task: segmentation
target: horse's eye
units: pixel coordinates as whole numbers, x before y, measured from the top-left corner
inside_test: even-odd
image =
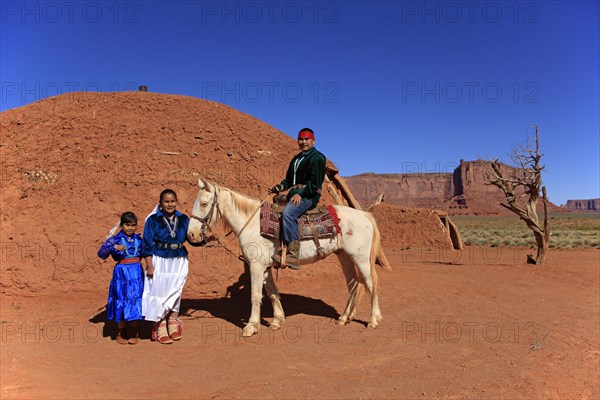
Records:
[[[208,204],[208,202],[202,202],[201,205],[202,207],[206,207]]]

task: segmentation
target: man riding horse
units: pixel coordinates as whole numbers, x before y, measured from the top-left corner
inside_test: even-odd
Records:
[[[321,187],[325,178],[326,168],[326,157],[314,147],[316,141],[313,130],[309,128],[302,128],[297,135],[298,145],[301,151],[291,160],[285,177],[279,184],[269,188],[269,193],[276,194],[289,189],[287,196],[288,202],[283,211],[282,220],[283,240],[287,247],[286,265],[293,269],[299,269],[299,252],[300,248],[298,224],[298,218],[307,211],[313,208],[318,204],[322,191]],[[277,263],[281,263],[281,252],[272,257]]]

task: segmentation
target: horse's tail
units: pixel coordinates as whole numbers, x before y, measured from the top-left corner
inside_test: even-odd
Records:
[[[370,257],[370,270],[373,288],[371,292],[372,302],[377,294],[378,276],[375,267],[380,248],[380,240],[381,238],[377,223],[373,215],[367,212],[366,214],[367,218],[371,221],[373,228],[373,234],[371,246]]]

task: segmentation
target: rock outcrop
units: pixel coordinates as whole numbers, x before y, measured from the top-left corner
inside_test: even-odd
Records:
[[[600,211],[600,197],[595,199],[581,200],[567,200],[567,203],[561,207],[566,211],[573,212],[585,212],[589,211],[596,212]]]
[[[383,193],[387,203],[405,207],[440,209],[447,211],[451,215],[510,215],[512,212],[499,205],[503,200],[503,195],[498,188],[485,184],[485,167],[481,161],[467,161],[461,160],[459,165],[452,172],[401,174],[378,174],[368,173],[344,178],[357,198],[364,206],[368,206]],[[550,204],[551,211],[560,211],[560,207]],[[504,166],[507,170],[512,167]]]

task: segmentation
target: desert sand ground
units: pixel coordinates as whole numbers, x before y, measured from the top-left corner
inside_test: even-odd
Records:
[[[522,263],[528,250],[468,247],[462,252],[385,249],[394,269],[391,273],[379,269],[381,305],[385,317],[380,327],[371,331],[365,327],[368,316],[367,298],[360,304],[357,320],[340,327],[334,322],[345,304],[346,294],[342,275],[335,263],[304,267],[299,271],[280,271],[278,283],[287,317],[284,328],[272,333],[267,326],[272,314],[268,300],[263,304],[263,324],[260,335],[245,339],[239,335],[250,310],[248,291],[235,291],[227,298],[196,297],[188,291],[182,303],[185,327],[183,341],[166,346],[150,341],[147,325],[139,345],[118,345],[114,340],[114,324],[105,322],[103,307],[109,282],[99,283],[97,290],[72,295],[23,297],[1,295],[1,399],[135,398],[273,398],[375,399],[456,398],[506,399],[527,398],[596,399],[600,397],[600,292],[600,252],[596,250],[551,250],[546,266],[532,266]],[[310,280],[312,267],[325,269],[318,279]]]

